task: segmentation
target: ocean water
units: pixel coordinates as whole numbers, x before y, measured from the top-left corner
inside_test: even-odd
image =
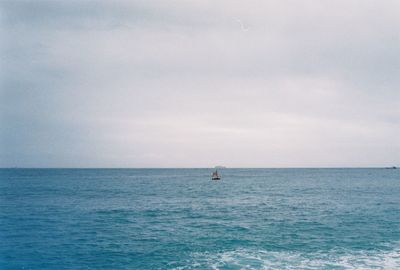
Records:
[[[400,170],[378,169],[221,169],[222,181],[210,181],[211,169],[1,169],[0,174],[0,269],[400,269]]]

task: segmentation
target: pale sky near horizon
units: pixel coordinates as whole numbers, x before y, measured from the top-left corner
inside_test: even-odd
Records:
[[[333,1],[232,1],[228,0],[162,1],[4,1],[0,2],[0,88],[0,167],[211,167],[217,165],[233,167],[352,167],[400,165],[400,1],[343,0]]]

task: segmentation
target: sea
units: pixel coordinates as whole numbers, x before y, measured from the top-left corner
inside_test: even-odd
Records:
[[[212,169],[0,169],[0,269],[256,269],[400,269],[400,170],[379,168],[361,169],[336,168],[332,169],[220,169],[221,181],[211,181]]]

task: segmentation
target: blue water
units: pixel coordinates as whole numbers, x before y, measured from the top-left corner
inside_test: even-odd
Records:
[[[378,169],[221,169],[222,181],[210,181],[211,169],[2,169],[0,175],[0,269],[400,269],[400,170]]]

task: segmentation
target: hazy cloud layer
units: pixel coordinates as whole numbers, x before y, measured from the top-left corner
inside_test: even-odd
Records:
[[[148,1],[0,1],[1,64],[0,69],[1,101],[0,105],[1,135],[0,167],[205,167],[219,164],[243,167],[385,166],[400,164],[400,2],[359,0],[327,1]]]

